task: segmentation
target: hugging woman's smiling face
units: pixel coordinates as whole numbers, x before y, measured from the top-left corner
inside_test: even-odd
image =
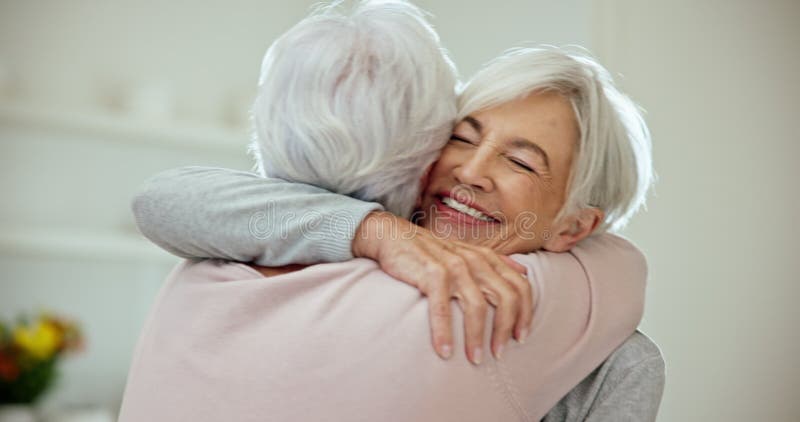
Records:
[[[527,252],[545,247],[555,234],[554,220],[565,201],[573,157],[580,133],[573,108],[569,100],[558,92],[540,92],[471,114],[458,123],[449,142],[430,171],[427,186],[421,198],[421,224],[439,236],[488,247],[505,254]]]

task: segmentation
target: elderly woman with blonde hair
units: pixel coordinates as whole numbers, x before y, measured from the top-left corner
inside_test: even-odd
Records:
[[[219,169],[187,168],[160,173],[135,197],[133,208],[141,231],[151,240],[181,257],[225,259],[184,261],[170,276],[146,325],[131,368],[121,420],[473,420],[542,419],[555,420],[654,419],[663,383],[663,362],[655,346],[635,331],[642,312],[646,271],[642,254],[626,240],[604,232],[621,228],[642,203],[651,180],[649,133],[635,105],[615,88],[606,71],[588,56],[550,47],[512,50],[489,64],[464,85],[456,102],[454,69],[420,10],[405,2],[364,2],[347,16],[330,7],[316,12],[277,40],[266,54],[253,113],[255,151],[261,175]],[[464,324],[464,336],[453,335],[451,325]],[[468,359],[452,356],[462,346]],[[487,343],[494,359],[484,362]],[[439,358],[427,352],[430,340]],[[464,313],[453,312],[452,298]]]

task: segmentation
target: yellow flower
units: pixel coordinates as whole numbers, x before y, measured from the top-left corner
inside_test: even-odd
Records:
[[[46,359],[52,356],[52,355],[59,346],[60,342],[60,332],[52,323],[39,321],[33,326],[24,326],[16,327],[14,331],[14,342],[20,347],[27,351],[33,356],[40,359]]]

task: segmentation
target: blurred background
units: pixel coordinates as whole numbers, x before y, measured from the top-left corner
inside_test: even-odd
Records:
[[[644,108],[653,135],[655,165],[659,179],[646,211],[638,215],[625,232],[647,254],[650,270],[646,315],[640,328],[660,345],[667,360],[667,383],[659,419],[666,421],[800,421],[800,341],[798,337],[800,282],[796,243],[800,213],[797,121],[800,117],[800,2],[793,0],[634,1],[622,0],[519,1],[421,0],[416,3],[434,14],[433,22],[465,78],[502,51],[521,42],[585,45],[612,71],[622,88]],[[64,362],[60,384],[44,400],[44,406],[98,406],[117,412],[134,346],[146,314],[167,272],[177,260],[145,242],[134,229],[128,201],[142,180],[159,170],[186,165],[210,165],[249,170],[247,112],[254,91],[262,55],[272,40],[306,14],[314,1],[207,0],[202,2],[138,0],[0,0],[0,317],[10,319],[22,311],[52,309],[80,320],[87,339],[85,352]]]

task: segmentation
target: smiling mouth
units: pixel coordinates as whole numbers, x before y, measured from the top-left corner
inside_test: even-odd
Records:
[[[439,196],[438,198],[441,204],[448,208],[482,222],[491,223],[498,223],[498,220],[468,205],[458,201],[454,198],[449,196]]]

